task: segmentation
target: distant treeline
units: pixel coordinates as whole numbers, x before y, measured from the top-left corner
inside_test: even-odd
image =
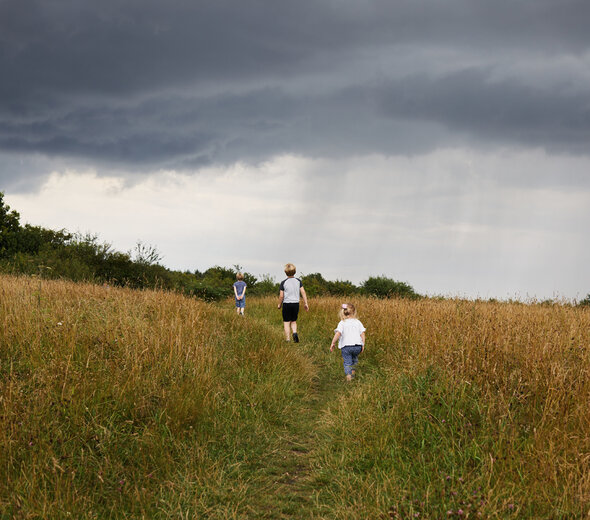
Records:
[[[175,291],[207,300],[218,300],[230,297],[233,293],[232,287],[237,271],[243,271],[238,264],[230,268],[216,266],[203,271],[172,271],[160,264],[161,256],[155,247],[138,242],[134,250],[126,253],[114,250],[110,244],[100,241],[97,235],[70,233],[64,229],[56,231],[37,226],[20,225],[20,214],[4,203],[4,194],[0,191],[0,271],[5,273],[34,275],[46,278],[61,278],[76,281],[86,281],[138,288],[153,288]],[[328,281],[319,273],[300,275],[309,296],[331,295],[348,296],[359,294],[385,298],[397,297],[414,299],[422,297],[408,284],[383,276],[372,276],[358,286],[347,280]],[[244,271],[244,279],[248,285],[248,294],[255,295],[278,294],[278,284],[270,275],[255,276]],[[578,304],[590,306],[590,294]]]
[[[185,272],[171,270],[160,264],[161,257],[155,247],[138,242],[134,250],[126,253],[114,250],[110,244],[100,241],[96,235],[71,233],[64,229],[56,231],[37,226],[20,225],[20,214],[4,203],[4,194],[0,191],[0,271],[7,273],[35,275],[45,278],[61,278],[76,281],[86,281],[138,288],[154,288],[177,291],[207,300],[218,300],[231,296],[233,292],[232,285],[240,266],[236,265],[231,268],[216,266],[203,271]],[[410,285],[382,276],[369,278],[358,287],[350,281],[328,281],[319,273],[300,276],[309,295],[343,295],[363,294],[381,297],[419,297]],[[255,295],[278,294],[278,284],[269,274],[258,277],[244,271],[244,279],[248,285],[248,293]]]

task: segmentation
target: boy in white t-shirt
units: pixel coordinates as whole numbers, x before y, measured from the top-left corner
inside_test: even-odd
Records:
[[[337,339],[339,342],[338,346],[342,355],[345,375],[347,381],[351,381],[355,374],[355,368],[358,362],[358,355],[365,350],[365,328],[361,322],[356,318],[356,310],[353,304],[346,303],[341,306],[339,314],[341,320],[335,330],[335,334],[329,350],[333,352]]]
[[[309,307],[306,293],[299,278],[295,278],[296,268],[292,263],[285,264],[285,273],[288,277],[280,283],[278,308],[282,310],[285,337],[286,341],[290,341],[291,331],[293,334],[293,341],[299,343],[299,338],[297,330],[297,322],[299,307],[300,297],[303,298],[305,311],[309,311]]]

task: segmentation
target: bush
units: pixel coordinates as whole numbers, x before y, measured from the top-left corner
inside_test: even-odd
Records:
[[[323,296],[327,295],[338,296],[344,296],[358,293],[359,289],[350,281],[340,281],[342,280],[330,281],[326,280],[320,273],[313,273],[311,274],[302,276],[301,279],[306,292],[310,296]]]
[[[328,294],[328,281],[324,279],[320,273],[311,273],[313,274],[305,275],[301,276],[301,280],[307,294],[311,297],[324,295]]]
[[[334,281],[330,281],[328,284],[328,291],[330,295],[337,296],[347,296],[357,294],[359,293],[359,288],[349,281],[345,280],[338,280]]]
[[[231,296],[232,292],[231,288],[227,288],[210,286],[204,284],[200,284],[194,287],[191,294],[196,297],[205,301],[219,301],[227,298]]]
[[[409,284],[391,279],[384,276],[380,276],[378,277],[369,277],[362,285],[362,293],[369,296],[373,296],[381,298],[392,298],[396,297],[403,298],[409,298],[414,299],[420,297]]]

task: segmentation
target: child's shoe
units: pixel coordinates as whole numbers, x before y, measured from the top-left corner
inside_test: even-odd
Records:
[[[295,343],[299,343],[299,338],[297,333],[293,333],[293,340]]]

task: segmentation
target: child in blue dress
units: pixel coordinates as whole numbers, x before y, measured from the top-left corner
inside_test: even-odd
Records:
[[[338,345],[342,355],[345,375],[347,381],[351,381],[355,376],[355,369],[358,362],[358,355],[365,350],[365,328],[361,322],[356,318],[356,310],[354,304],[346,303],[341,306],[339,314],[341,320],[338,324],[330,348],[331,353],[334,349],[336,341],[340,341]]]
[[[235,296],[235,300],[236,310],[238,315],[244,315],[245,307],[245,296],[247,284],[243,280],[243,275],[240,271],[236,275],[237,281],[233,284],[233,288]]]

